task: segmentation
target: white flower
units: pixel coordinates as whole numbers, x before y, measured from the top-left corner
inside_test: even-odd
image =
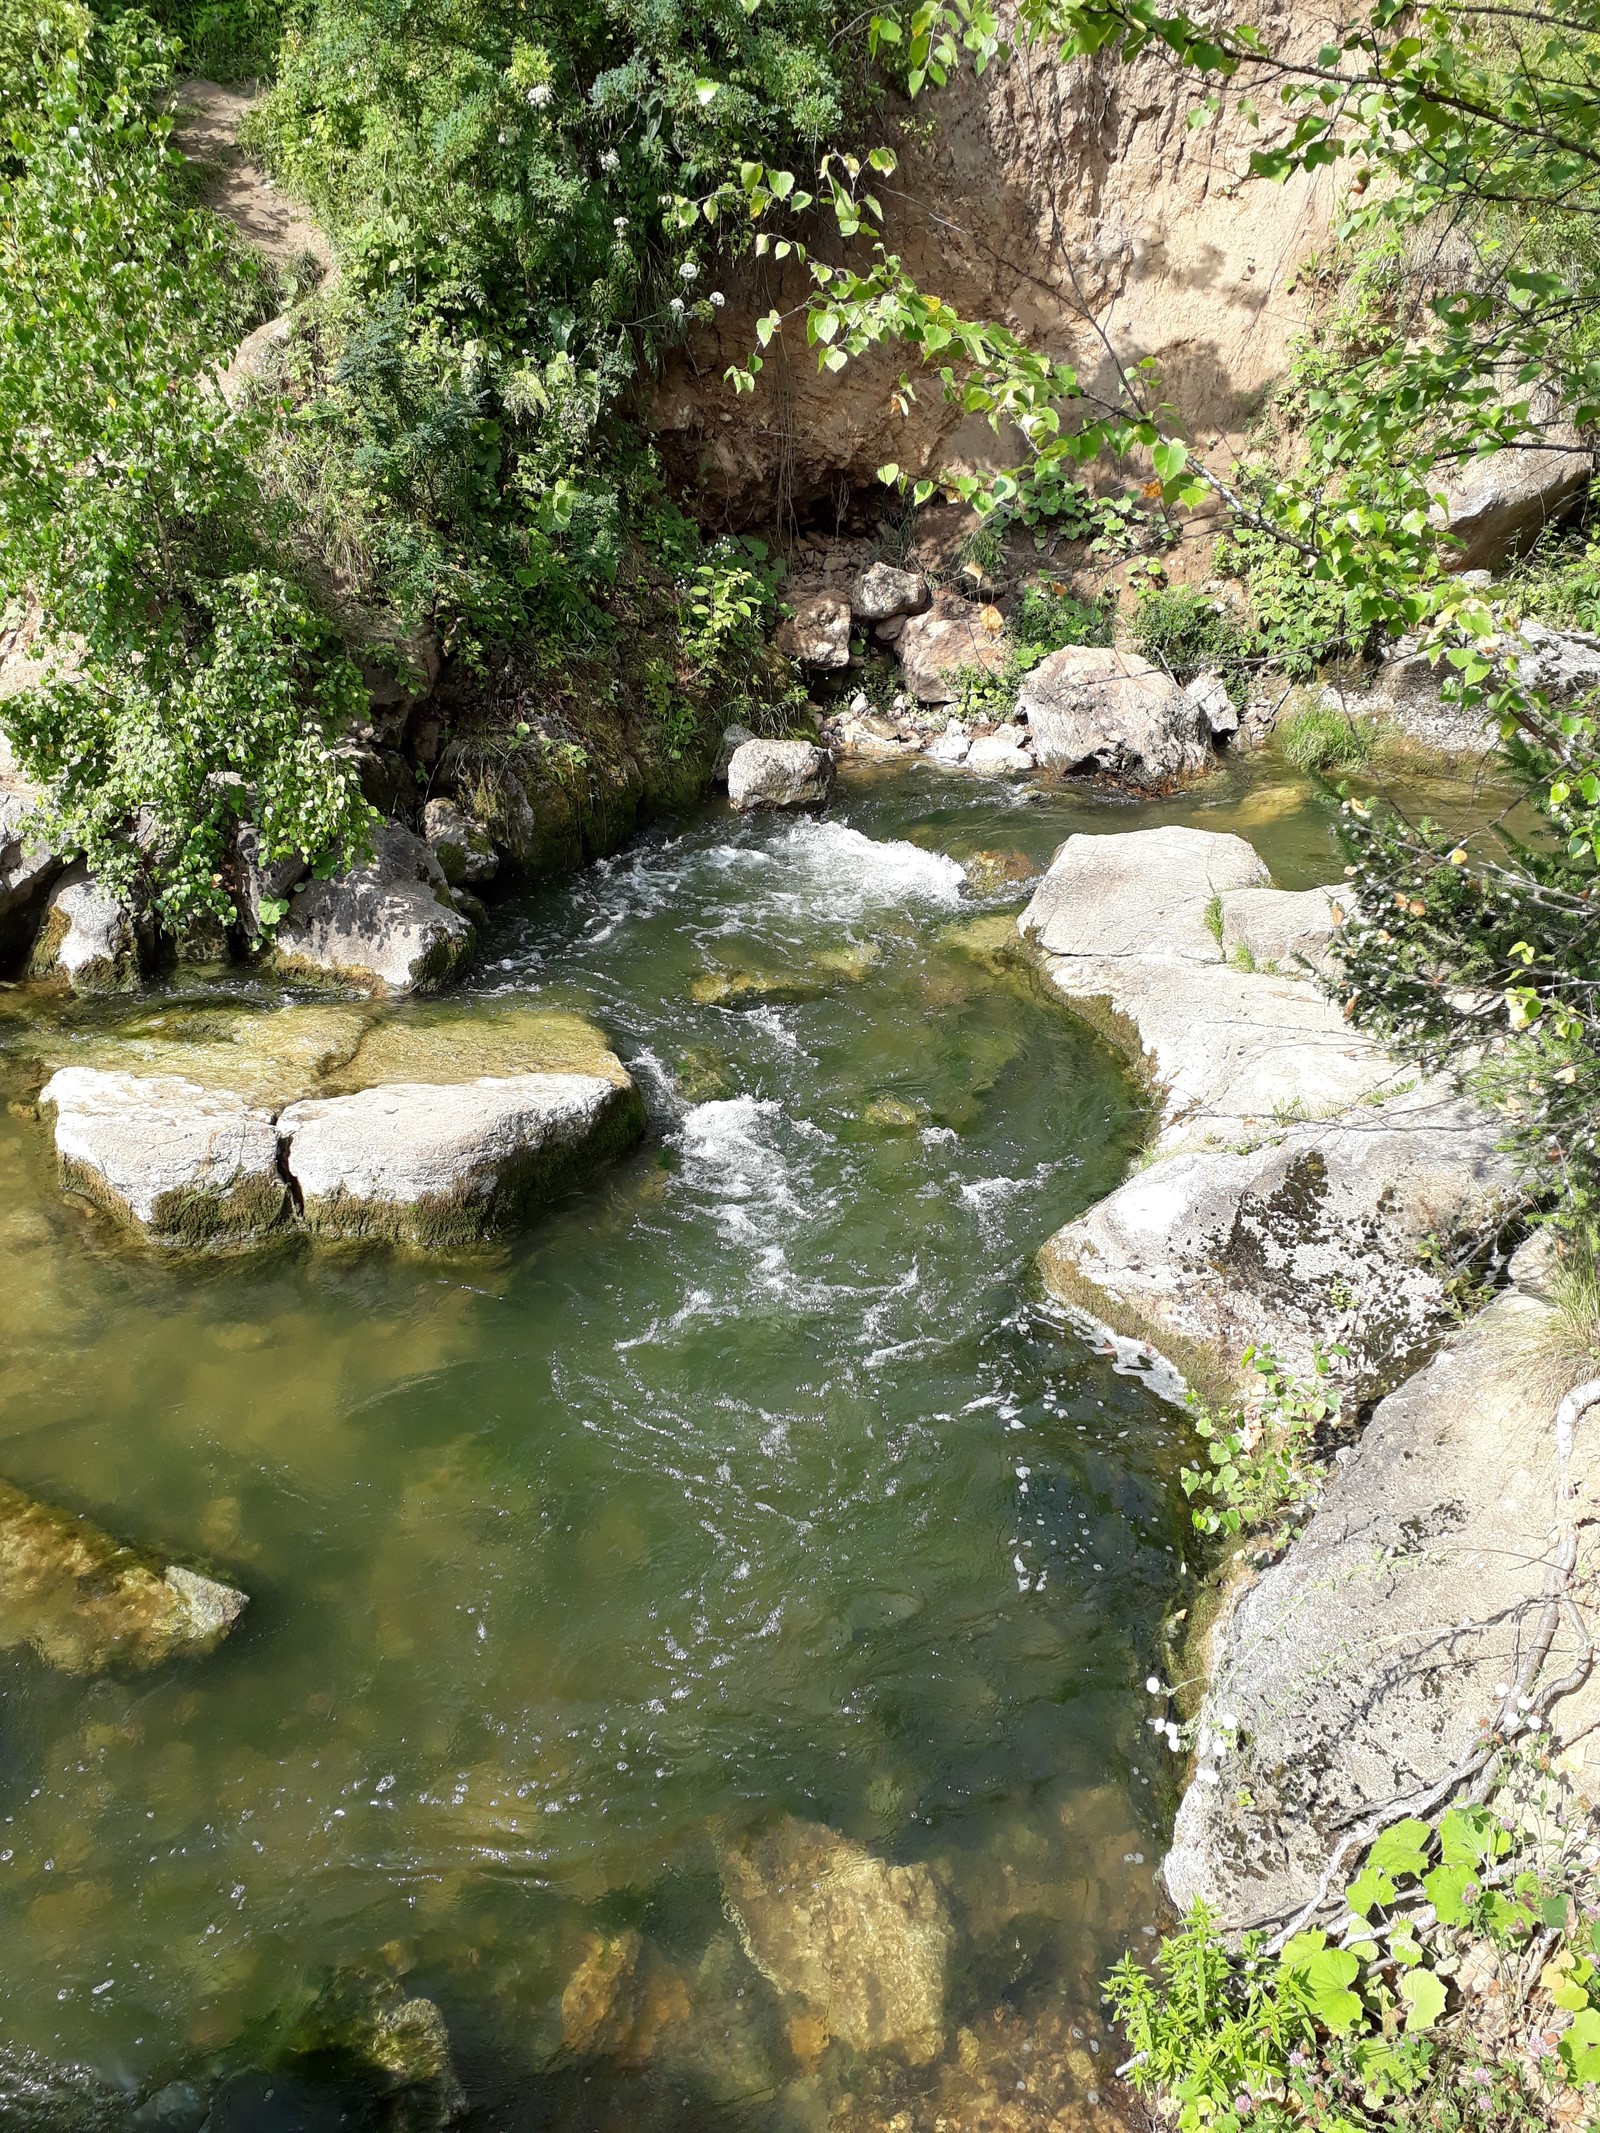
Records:
[[[614,229],[619,236],[625,233],[629,226],[628,217],[619,215],[613,218]]]
[[[668,308],[675,314],[681,314],[685,308],[683,299],[675,296],[669,302]]]
[[[1148,1694],[1157,1695],[1162,1693],[1162,1686],[1158,1677],[1153,1675],[1147,1678],[1145,1685]]]
[[[537,83],[526,91],[528,104],[536,109],[541,109],[549,104],[553,92],[549,83]]]
[[[617,151],[610,149],[603,151],[599,159],[600,168],[608,174],[615,174],[620,168],[620,157]]]
[[[679,277],[686,282],[694,281],[698,274],[698,268],[693,261],[685,261],[679,268]]]
[[[725,296],[720,292],[712,292],[709,299],[712,306],[719,309],[725,305]]]

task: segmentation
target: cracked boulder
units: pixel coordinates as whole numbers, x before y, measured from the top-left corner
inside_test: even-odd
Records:
[[[1164,1879],[1180,1910],[1203,1897],[1225,1931],[1286,1919],[1311,1897],[1334,1844],[1369,1815],[1444,1778],[1470,1755],[1533,1638],[1556,1545],[1556,1404],[1583,1374],[1549,1290],[1543,1239],[1515,1256],[1512,1285],[1379,1406],[1358,1445],[1331,1469],[1311,1521],[1283,1558],[1241,1585],[1211,1635],[1212,1684],[1199,1714],[1195,1765],[1177,1819]],[[1592,1536],[1600,1511],[1600,1438],[1592,1416],[1575,1431],[1570,1479],[1580,1547],[1570,1586],[1578,1610],[1590,1619],[1599,1596]],[[1552,1733],[1564,1767],[1590,1802],[1600,1795],[1596,1694],[1586,1686],[1553,1706]],[[1559,1620],[1541,1680],[1559,1681],[1583,1655],[1570,1619]]]
[[[31,1498],[0,1481],[0,1647],[29,1646],[52,1667],[75,1676],[95,1675],[111,1668],[141,1672],[171,1659],[203,1654],[222,1642],[248,1603],[246,1595],[184,1566],[167,1564],[120,1544],[84,1519]]]
[[[455,905],[445,873],[429,845],[409,831],[388,824],[374,831],[372,857],[344,874],[307,884],[297,892],[274,940],[276,960],[284,970],[319,973],[379,994],[399,995],[438,989],[463,973],[477,950],[477,928]]]
[[[40,1095],[41,1110],[52,1116],[54,1142],[64,1188],[83,1197],[156,1243],[169,1247],[212,1248],[253,1242],[278,1226],[287,1211],[287,1186],[278,1164],[278,1135],[269,1111],[253,1107],[240,1095],[171,1076],[144,1077],[73,1066],[53,1074]]]
[[[1047,656],[1025,676],[1018,699],[1019,712],[1026,714],[1040,765],[1062,773],[1101,773],[1139,787],[1161,787],[1203,771],[1212,760],[1209,717],[1191,694],[1139,655],[1109,647],[1071,646]]]
[[[881,559],[872,564],[854,584],[850,598],[851,611],[858,619],[874,624],[920,612],[928,606],[930,598],[926,580],[920,571],[899,568]]]
[[[584,1178],[636,1141],[644,1125],[643,1101],[619,1064],[614,1074],[540,1073],[447,1084],[393,1083],[347,1095],[295,1103],[281,1113],[276,1126],[304,1224],[314,1235],[382,1239],[425,1245],[471,1242],[511,1227],[531,1209]]]
[[[823,1825],[788,1818],[725,1855],[722,1872],[725,1901],[751,1959],[782,1996],[790,2012],[790,2038],[801,2061],[812,2062],[833,2039],[862,2055],[893,2054],[916,2066],[931,2063],[944,2048],[946,1972],[954,1936],[945,1902],[926,1864],[893,1865]]]

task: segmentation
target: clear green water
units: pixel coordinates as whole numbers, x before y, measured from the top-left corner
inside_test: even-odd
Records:
[[[0,1116],[0,1474],[129,1538],[214,1567],[253,1596],[241,1628],[208,1660],[141,1680],[66,1681],[26,1655],[0,1654],[0,2049],[83,2066],[132,2096],[197,2066],[234,2077],[211,2116],[212,2133],[286,2133],[342,2123],[334,2091],[265,2073],[298,2011],[335,1975],[399,1976],[442,2007],[479,2127],[868,2126],[1004,2089],[1037,2021],[1097,2031],[1096,1977],[1161,1917],[1153,1875],[1172,1801],[1141,1687],[1180,1589],[1182,1423],[1039,1309],[1028,1273],[1036,1245],[1122,1175],[1140,1123],[1114,1062],[1064,1014],[986,970],[949,937],[982,910],[942,855],[1008,848],[1045,860],[1068,831],[1184,817],[1254,835],[1288,886],[1334,870],[1328,804],[1256,768],[1158,810],[911,775],[853,780],[825,823],[734,822],[714,806],[562,889],[502,906],[482,991],[527,991],[595,1015],[647,1092],[652,1132],[639,1152],[508,1250],[447,1258],[319,1251],[177,1266],[133,1251],[55,1191],[38,1125],[20,1109]],[[728,1841],[784,1813],[822,1821],[890,1858],[932,1865],[957,1923],[947,2061],[920,2071],[800,2060],[722,1911],[716,1862]],[[681,1983],[680,2017],[640,2065],[563,2050],[561,1995],[596,1933],[634,1926]],[[804,1003],[727,1012],[687,997],[706,964],[791,972],[840,951],[855,972]],[[0,994],[0,1080],[25,1101],[44,1001]],[[1081,2039],[1055,2066],[1039,2109],[1106,2124]]]

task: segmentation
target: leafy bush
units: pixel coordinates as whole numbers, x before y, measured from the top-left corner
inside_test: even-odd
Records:
[[[1220,574],[1238,578],[1245,586],[1259,651],[1294,680],[1309,680],[1327,661],[1359,653],[1366,639],[1352,595],[1337,583],[1316,577],[1308,558],[1253,528],[1242,524],[1231,537],[1218,541],[1213,559]]]
[[[1029,666],[1047,654],[1070,645],[1110,645],[1114,634],[1115,599],[1085,602],[1054,580],[1031,581],[1021,592],[1012,626],[1019,648],[1019,660]]]
[[[1229,606],[1190,587],[1149,585],[1139,593],[1129,631],[1136,649],[1147,659],[1166,668],[1176,679],[1186,681],[1203,671],[1215,672],[1236,699],[1242,698],[1252,664],[1259,660],[1259,650],[1247,628]]]
[[[1277,745],[1289,762],[1304,772],[1321,774],[1364,767],[1371,754],[1371,741],[1365,729],[1343,713],[1325,705],[1313,705],[1301,708],[1281,720],[1276,729]]]
[[[1314,1356],[1314,1377],[1308,1385],[1296,1380],[1267,1349],[1248,1348],[1243,1362],[1261,1378],[1259,1403],[1249,1417],[1237,1411],[1217,1411],[1192,1392],[1188,1398],[1196,1432],[1206,1445],[1207,1466],[1185,1465],[1178,1478],[1191,1503],[1194,1529],[1206,1537],[1250,1535],[1261,1558],[1275,1554],[1313,1499],[1320,1476],[1315,1457],[1318,1432],[1338,1419],[1341,1395],[1332,1380],[1332,1358],[1319,1350]]]
[[[1451,1807],[1433,1825],[1414,1817],[1396,1823],[1378,1837],[1344,1896],[1352,1924],[1337,1940],[1321,1928],[1298,1932],[1274,1955],[1258,1932],[1231,1953],[1201,1904],[1160,1946],[1153,1976],[1128,1956],[1107,1981],[1107,1995],[1133,2049],[1128,2076],[1136,2092],[1163,2102],[1182,2133],[1288,2133],[1311,2122],[1334,2133],[1409,2133],[1475,2126],[1533,2129],[1547,2125],[1560,2092],[1600,2081],[1600,1927],[1592,1916],[1595,1887],[1585,1832],[1561,1814],[1545,1766],[1533,1758],[1517,1772],[1504,1815],[1483,1807]],[[1467,2005],[1452,2008],[1451,1979],[1464,1938],[1485,1942],[1499,1956],[1507,2027],[1529,2025],[1540,2038],[1541,2057],[1478,2041]],[[1543,1967],[1528,1968],[1526,1956],[1539,1935],[1547,1936]]]

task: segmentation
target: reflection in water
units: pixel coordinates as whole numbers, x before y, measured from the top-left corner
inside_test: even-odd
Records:
[[[250,1612],[212,1658],[140,1678],[64,1679],[26,1652],[1,1654],[0,2043],[38,2087],[76,2065],[104,2091],[165,2098],[144,2124],[198,2125],[218,2077],[212,2132],[333,2125],[348,2096],[328,2010],[438,2004],[483,2126],[762,2125],[1103,2124],[1096,1978],[1158,1915],[1152,1872],[1171,1789],[1144,1723],[1143,1682],[1177,1589],[1179,1421],[1034,1311],[1027,1268],[1035,1246],[1122,1173],[1139,1132],[1130,1093],[1089,1035],[967,953],[960,932],[982,908],[954,862],[987,848],[1044,861],[1067,829],[1154,820],[1117,806],[909,777],[863,780],[828,821],[733,823],[717,809],[558,890],[504,908],[480,990],[594,1013],[647,1092],[654,1130],[641,1152],[510,1249],[451,1258],[290,1247],[206,1266],[138,1253],[55,1192],[28,1099],[46,1051],[130,1011],[59,1007],[16,990],[0,1000],[0,1071],[16,1104],[0,1121],[0,1473],[249,1590]],[[943,2027],[912,2047],[817,2004],[815,1922],[757,1924],[726,1900],[730,1855],[790,1830],[843,1847],[837,1887],[867,1890],[828,1961],[889,1963],[896,1903],[934,1921]],[[1210,827],[1252,821],[1291,886],[1332,871],[1327,807],[1238,787],[1188,809]],[[747,976],[730,1005],[705,1004],[707,971]],[[93,2116],[69,2086],[58,2123]]]

